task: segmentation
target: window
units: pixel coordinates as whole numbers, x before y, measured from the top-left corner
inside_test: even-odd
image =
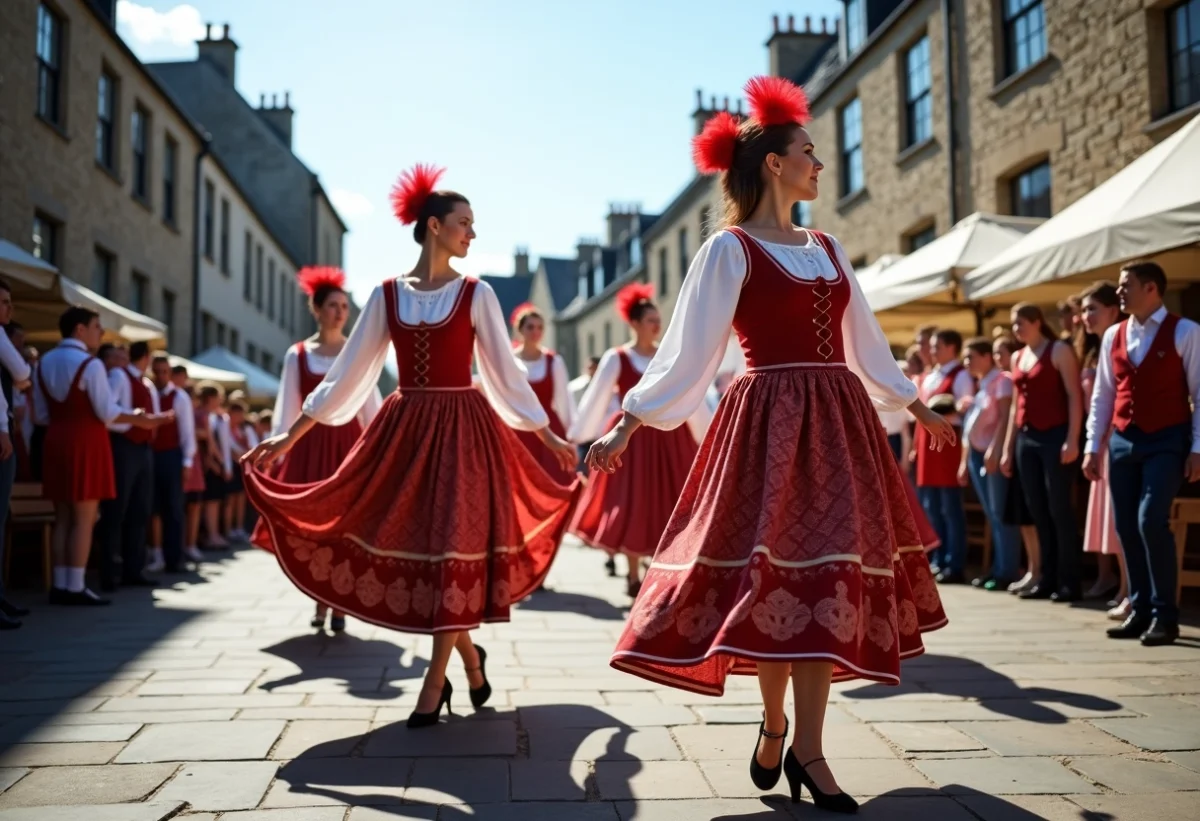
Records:
[[[274,371],[274,365],[273,356],[268,352],[264,351],[262,354],[262,367],[269,373]]]
[[[639,236],[635,236],[630,239],[628,247],[628,264],[630,269],[635,268],[641,265],[643,261],[643,252],[641,239]]]
[[[221,198],[220,219],[219,258],[221,272],[227,276],[230,274],[230,203],[227,198]]]
[[[206,179],[204,186],[203,221],[203,244],[204,254],[211,262],[214,258],[214,207],[215,191],[213,182]]]
[[[678,244],[679,266],[681,273],[681,282],[686,273],[689,262],[687,228],[680,228],[678,235]]]
[[[932,137],[932,107],[931,78],[929,52],[929,39],[926,35],[905,54],[905,99],[906,121],[906,146],[916,145]]]
[[[606,321],[604,325],[604,349],[607,350],[612,346],[612,330],[610,322]]]
[[[111,297],[115,263],[114,256],[98,247],[94,251],[94,261],[92,279],[92,289],[97,293],[105,297]]]
[[[38,6],[36,51],[38,69],[37,114],[44,120],[55,125],[61,125],[61,101],[60,97],[61,75],[62,19],[43,3]]]
[[[710,207],[705,207],[701,209],[699,216],[700,238],[702,243],[707,239],[711,232],[710,219]]]
[[[591,273],[592,281],[592,294],[598,294],[604,290],[606,283],[606,273],[603,261],[603,256],[601,252],[597,252],[596,255],[597,262],[593,264]]]
[[[586,263],[580,263],[579,267],[578,284],[578,297],[586,301],[590,296],[591,284],[589,265]]]
[[[793,224],[802,227],[808,227],[812,226],[811,201],[799,201],[793,206],[792,219]]]
[[[256,362],[258,356],[257,347],[253,342],[248,342],[246,349],[246,359],[252,363]]]
[[[936,227],[932,225],[924,229],[909,236],[907,241],[909,253],[913,252],[930,243],[936,238]]]
[[[595,334],[590,332],[589,331],[588,338],[588,354],[589,358],[596,356]]]
[[[671,284],[671,275],[667,268],[667,246],[658,249],[658,292],[664,295],[667,291],[667,286]]]
[[[1171,110],[1178,110],[1200,102],[1200,0],[1185,0],[1169,10],[1167,14],[1169,67]]]
[[[226,347],[226,336],[227,328],[224,322],[217,321],[216,326],[216,344],[222,347]]]
[[[32,236],[32,249],[34,256],[53,265],[57,265],[58,257],[58,224],[41,213],[35,213],[33,221]]]
[[[1010,76],[1026,69],[1043,58],[1046,53],[1046,43],[1043,5],[1041,0],[1003,0],[1003,18],[1005,45],[1005,76]]]
[[[846,0],[845,8],[846,24],[846,50],[848,55],[854,53],[864,42],[866,34],[865,0]]]
[[[175,320],[176,295],[171,291],[164,288],[162,292],[162,321],[167,327],[168,334],[173,332]]]
[[[856,192],[864,187],[862,143],[861,102],[859,98],[855,98],[841,110],[841,173],[842,195],[847,196]]]
[[[131,278],[131,292],[130,307],[135,311],[146,315],[148,304],[149,280],[145,275],[133,271]]]
[[[275,319],[276,303],[275,266],[275,262],[272,258],[268,263],[267,285],[268,289],[267,310],[268,319]]]
[[[263,252],[263,248],[261,244],[256,246],[255,262],[256,283],[255,292],[255,304],[260,313],[263,309],[264,287],[264,271],[263,267],[264,261]]]
[[[239,331],[235,328],[230,328],[229,333],[229,350],[236,355],[238,352],[240,339],[239,338]]]
[[[253,292],[252,288],[253,276],[252,272],[253,252],[253,242],[251,232],[247,230],[244,235],[244,256],[243,265],[244,273],[243,294],[245,302],[251,302]]]
[[[176,184],[178,144],[168,136],[164,143],[163,174],[163,220],[170,225],[174,225],[176,221]]]
[[[288,299],[286,275],[280,270],[279,277],[279,293],[280,299],[279,324],[281,328],[287,328],[286,319],[289,305],[292,301]]]
[[[148,200],[149,190],[148,143],[149,121],[149,113],[140,105],[136,105],[131,118],[132,170],[133,177],[132,184],[132,195],[143,200]]]
[[[201,347],[206,350],[214,345],[214,319],[210,313],[203,312],[201,316]]]
[[[1047,218],[1051,216],[1051,180],[1049,162],[1043,162],[1016,176],[1011,182],[1011,198],[1013,214],[1018,216],[1039,217]]]
[[[114,137],[114,114],[116,106],[117,81],[109,72],[101,70],[98,86],[98,93],[95,155],[97,163],[110,170],[115,170],[115,161],[113,141]]]

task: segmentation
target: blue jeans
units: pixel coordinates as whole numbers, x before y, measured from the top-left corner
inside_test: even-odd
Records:
[[[964,570],[966,550],[966,524],[961,487],[918,487],[918,496],[933,527],[940,539],[942,544],[934,554],[940,569],[955,574],[961,574]]]
[[[1112,493],[1114,522],[1124,553],[1132,607],[1135,614],[1154,617],[1170,624],[1178,623],[1177,584],[1177,563],[1174,539],[1169,523],[1171,506],[1183,483],[1185,465],[1191,446],[1192,435],[1190,425],[1181,425],[1150,434],[1131,426],[1122,432],[1114,430],[1109,445],[1109,482]]]
[[[1003,518],[1011,479],[998,472],[981,476],[985,461],[985,452],[971,448],[968,455],[968,469],[971,481],[990,526],[992,537],[993,555],[991,576],[998,581],[1011,581],[1017,578],[1019,565],[1020,535],[1018,527],[1005,524]]]
[[[1015,453],[1023,493],[1038,532],[1042,562],[1042,576],[1038,583],[1056,591],[1064,589],[1078,594],[1081,584],[1082,545],[1073,500],[1075,481],[1075,466],[1061,464],[1061,449],[1066,439],[1068,427],[1063,425],[1044,431],[1024,427],[1018,434]]]
[[[15,451],[10,457],[0,462],[0,601],[4,600],[5,596],[4,580],[3,575],[6,525],[9,512],[11,496],[16,474],[17,461]],[[21,435],[19,431],[11,436]]]

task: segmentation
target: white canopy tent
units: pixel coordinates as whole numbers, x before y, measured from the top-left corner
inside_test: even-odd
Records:
[[[58,317],[69,305],[81,305],[97,312],[109,340],[161,342],[166,340],[167,330],[163,323],[124,307],[96,293],[61,274],[56,268],[8,241],[0,239],[0,272],[12,286],[18,321],[27,329],[27,338],[32,342],[57,341],[60,337],[57,327]]]
[[[902,345],[910,343],[915,326],[925,323],[933,323],[969,334],[980,332],[982,319],[975,306],[964,295],[964,283],[971,271],[1015,243],[1041,223],[1040,219],[1015,217],[977,212],[960,221],[948,232],[919,249],[882,268],[876,273],[859,277],[867,299],[892,345]]]
[[[1079,291],[1083,284],[1098,279],[1115,279],[1121,263],[1140,257],[1153,257],[1166,271],[1171,284],[1200,281],[1200,115],[1195,116],[1178,131],[975,271],[966,286],[970,299],[1005,304],[1020,301],[1051,303]]]
[[[247,379],[243,373],[216,368],[198,363],[172,354],[169,358],[172,366],[182,366],[187,368],[189,380],[193,382],[210,381],[219,384],[228,391],[239,389],[246,390],[247,386]]]
[[[193,357],[193,362],[216,369],[238,373],[245,377],[245,390],[249,399],[256,404],[271,404],[279,392],[280,382],[278,378],[251,362],[221,346],[215,346]]]

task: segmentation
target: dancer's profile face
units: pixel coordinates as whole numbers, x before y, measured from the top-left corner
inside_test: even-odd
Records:
[[[541,317],[531,315],[525,318],[518,329],[524,341],[534,345],[540,344],[544,336],[545,328],[544,322]]]
[[[467,255],[471,241],[476,237],[473,211],[467,203],[458,202],[449,214],[441,221],[433,220],[433,227],[431,231],[435,243],[442,247],[451,257],[461,258]]]
[[[319,327],[327,331],[340,331],[348,320],[349,312],[349,301],[347,295],[341,291],[335,291],[328,294],[320,306],[313,306],[312,313]]]
[[[773,175],[776,170],[779,182],[792,192],[797,200],[815,200],[818,195],[818,177],[824,166],[814,153],[814,145],[811,137],[805,128],[797,127],[793,133],[793,138],[785,155],[768,155],[767,165]]]
[[[631,326],[639,339],[653,340],[657,339],[661,331],[662,322],[660,312],[655,308],[646,308],[643,313],[640,319],[630,322]]]

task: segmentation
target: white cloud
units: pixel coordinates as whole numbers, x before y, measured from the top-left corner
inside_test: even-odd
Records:
[[[177,46],[187,46],[204,37],[206,32],[199,10],[192,5],[184,4],[176,6],[165,12],[160,12],[148,6],[143,6],[129,0],[118,0],[117,7],[118,25],[126,39],[143,45],[166,44]]]
[[[329,198],[341,217],[348,220],[353,220],[370,216],[374,210],[374,206],[366,196],[356,192],[343,189],[333,189]]]
[[[514,266],[514,260],[512,254],[471,250],[465,258],[457,259],[452,261],[453,267],[461,273],[470,276],[478,276],[484,274],[493,274],[504,275],[512,273]]]

